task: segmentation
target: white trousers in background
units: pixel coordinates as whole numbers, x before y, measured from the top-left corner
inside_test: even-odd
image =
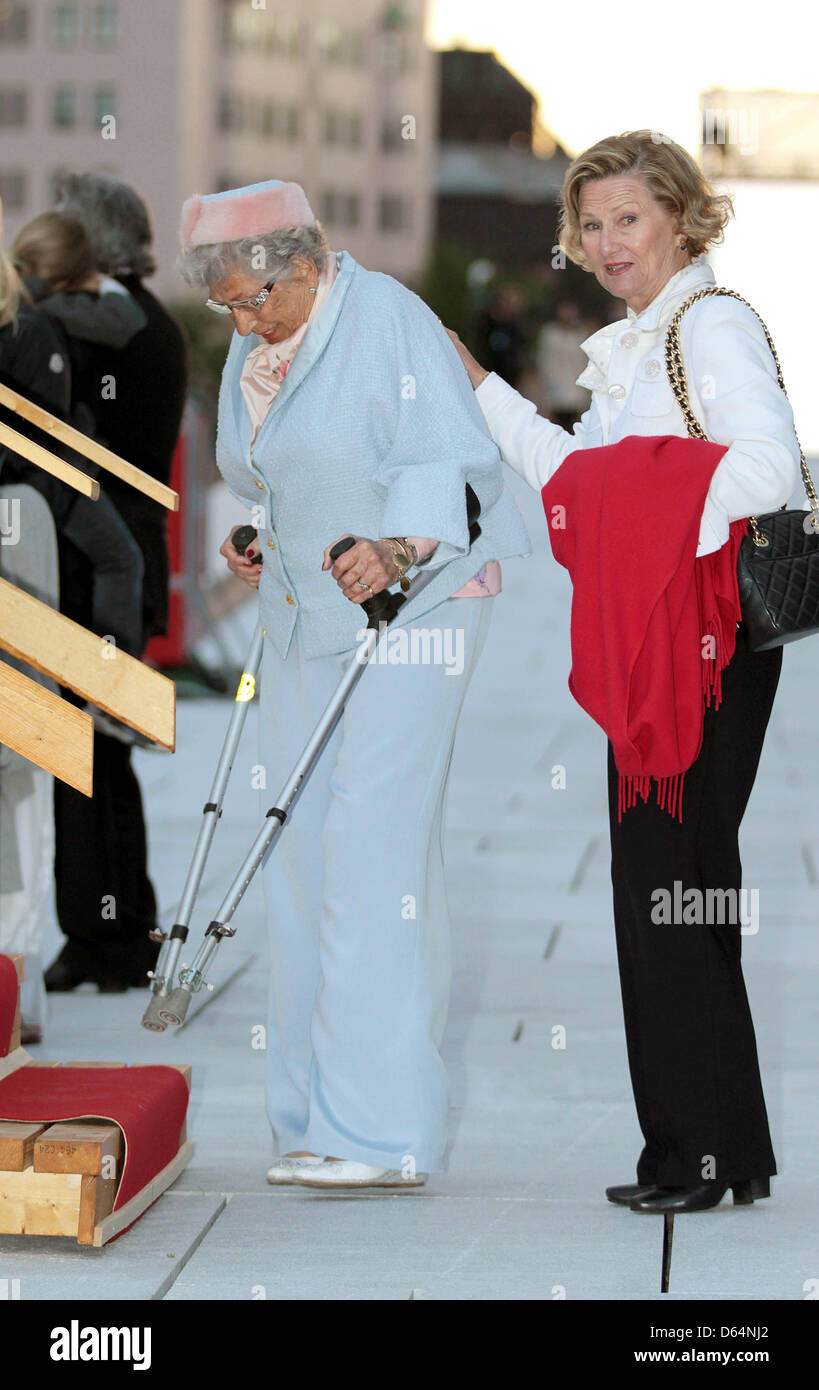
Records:
[[[42,975],[42,944],[45,925],[53,912],[54,862],[53,776],[10,749],[0,745],[0,951],[6,953],[25,952],[25,979],[21,993],[22,1014],[27,1023],[44,1027],[46,1004]],[[59,601],[58,541],[50,508],[41,494],[27,484],[0,485],[0,576],[56,609]],[[34,681],[56,692],[55,682],[3,652],[2,659]]]
[[[412,1171],[441,1169],[447,1136],[448,1087],[439,1049],[447,1014],[450,979],[450,946],[442,845],[446,790],[458,716],[490,623],[491,599],[450,599],[405,627],[387,632],[387,654],[408,655],[423,653],[422,629],[443,634],[440,650],[463,657],[449,661],[371,662],[353,693],[341,721],[267,859],[263,872],[271,956],[266,1095],[276,1154],[302,1150]],[[352,655],[303,659],[297,627],[286,661],[265,640],[260,697],[260,757],[266,775],[265,806],[273,805]]]

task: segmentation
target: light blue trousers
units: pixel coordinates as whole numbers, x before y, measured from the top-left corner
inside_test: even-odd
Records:
[[[447,782],[458,716],[488,630],[493,599],[451,599],[401,629],[390,629],[384,639],[395,662],[371,661],[263,869],[271,956],[266,1095],[276,1154],[302,1150],[384,1166],[429,1171],[442,1168],[447,1134],[448,1086],[439,1048],[446,1020],[450,981],[450,948],[442,840]],[[286,661],[265,640],[260,697],[260,758],[266,774],[265,800],[272,805],[333,692],[352,654],[304,660],[297,627]],[[410,650],[421,629],[443,632],[451,661],[400,661],[399,639]],[[459,641],[464,668],[457,673]],[[424,656],[420,638],[414,656]]]

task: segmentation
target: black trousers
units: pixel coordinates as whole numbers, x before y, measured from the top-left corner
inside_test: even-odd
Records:
[[[78,955],[92,950],[102,970],[123,968],[139,954],[151,950],[146,933],[156,926],[156,898],[147,871],[146,834],[139,783],[131,765],[131,747],[117,740],[94,732],[94,794],[90,799],[55,778],[54,784],[56,905],[59,924]]]
[[[637,1181],[667,1186],[690,1186],[708,1179],[728,1183],[770,1175],[776,1171],[759,1071],[755,1037],[741,967],[741,927],[737,913],[707,908],[707,889],[735,889],[738,907],[742,873],[737,834],[754,781],[781,670],[782,650],[752,654],[740,626],[735,655],[723,674],[723,696],[719,709],[706,710],[702,751],[685,777],[682,824],[657,806],[654,796],[624,812],[618,825],[618,779],[610,744],[608,764],[614,917],[631,1081],[645,1145],[637,1165]],[[677,903],[695,904],[669,923],[656,920],[668,901],[657,893],[664,888],[674,904],[675,882]],[[691,888],[701,890],[703,908],[697,913],[696,898],[682,896]]]

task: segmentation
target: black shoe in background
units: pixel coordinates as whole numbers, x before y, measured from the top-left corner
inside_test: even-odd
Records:
[[[159,948],[157,944],[149,939],[147,935],[123,946],[117,945],[115,949],[107,950],[102,958],[97,980],[100,993],[121,993],[130,988],[140,988],[149,986],[148,971],[155,969]]]
[[[93,953],[69,940],[63,947],[56,959],[44,974],[44,983],[47,992],[70,992],[85,982],[95,982],[98,963]]]
[[[100,993],[124,993],[128,988],[148,986],[147,972],[155,967],[159,947],[146,936],[130,943],[122,944],[111,942],[104,948],[92,951],[71,941],[66,943],[59,955],[43,976],[47,992],[71,992],[83,983],[96,983]]]

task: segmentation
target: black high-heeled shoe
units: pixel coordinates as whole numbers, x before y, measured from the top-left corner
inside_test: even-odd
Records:
[[[655,1183],[634,1183],[607,1187],[605,1193],[607,1200],[617,1205],[628,1206],[635,1200],[646,1197],[660,1190]]]
[[[751,1205],[756,1200],[770,1197],[770,1178],[764,1178],[724,1184],[709,1182],[687,1187],[658,1187],[652,1192],[629,1202],[631,1211],[675,1214],[710,1210],[718,1205],[730,1187],[734,1205]]]

